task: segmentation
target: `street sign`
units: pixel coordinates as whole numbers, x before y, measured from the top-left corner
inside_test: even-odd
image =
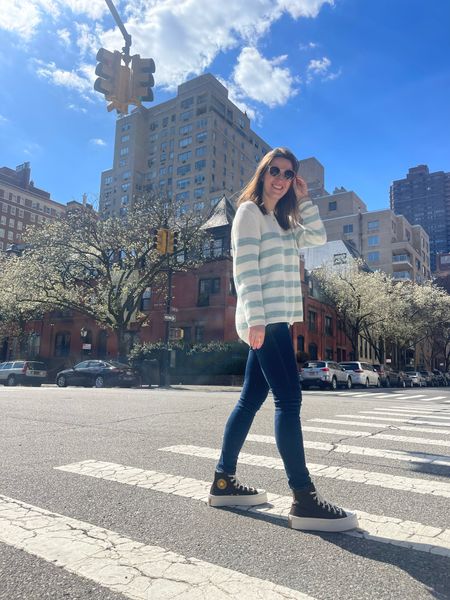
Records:
[[[175,322],[176,318],[175,315],[171,314],[165,314],[163,318],[164,318],[164,321]]]

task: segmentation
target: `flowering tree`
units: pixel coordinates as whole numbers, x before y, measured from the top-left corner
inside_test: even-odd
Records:
[[[372,272],[363,271],[361,262],[355,261],[353,265],[338,269],[324,266],[314,271],[314,276],[318,281],[326,298],[334,307],[352,347],[355,357],[358,357],[358,341],[361,336],[373,346],[378,360],[383,361],[383,349],[385,345],[391,343],[402,349],[414,348],[420,345],[423,355],[428,356],[429,364],[437,355],[445,357],[446,369],[450,359],[450,295],[430,280],[420,284],[408,281],[397,281],[387,274],[378,271]]]
[[[343,330],[350,342],[356,360],[359,355],[359,349],[358,342],[360,337],[366,339],[375,350],[378,359],[383,360],[380,352],[379,341],[385,332],[389,316],[389,296],[391,283],[386,274],[379,272],[368,272],[363,269],[363,262],[355,261],[350,265],[337,269],[330,266],[324,266],[314,271],[314,276],[317,280],[328,302],[333,305],[342,324]]]
[[[45,310],[58,309],[71,309],[92,318],[100,325],[116,332],[120,357],[126,354],[126,335],[133,323],[133,330],[138,330],[147,317],[139,310],[144,292],[151,286],[153,291],[163,292],[169,268],[173,271],[187,270],[199,265],[202,246],[208,234],[201,228],[203,219],[189,213],[181,214],[180,207],[164,198],[152,196],[136,201],[126,217],[101,220],[93,210],[85,207],[69,211],[63,218],[28,230],[25,235],[26,248],[19,256],[12,256],[3,263],[3,305]],[[163,227],[178,231],[178,243],[173,255],[162,255],[154,247],[154,230]]]

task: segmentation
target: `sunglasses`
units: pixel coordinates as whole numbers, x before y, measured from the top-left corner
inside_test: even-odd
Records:
[[[281,176],[285,178],[285,179],[289,181],[293,180],[295,176],[295,172],[290,169],[286,169],[282,174],[280,168],[274,165],[273,165],[268,168],[268,170],[269,174],[273,177],[277,177]]]

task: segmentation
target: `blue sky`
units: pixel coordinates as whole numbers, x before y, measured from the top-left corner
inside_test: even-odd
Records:
[[[214,0],[117,0],[116,5],[133,38],[132,53],[156,59],[155,103],[174,97],[178,83],[205,72],[211,72],[229,87],[231,97],[253,117],[253,128],[271,145],[287,145],[301,158],[315,156],[325,167],[326,187],[331,193],[336,185],[354,190],[372,210],[389,207],[389,182],[404,177],[410,167],[425,163],[433,170],[450,171],[450,3],[446,0],[333,0],[229,0],[225,3]],[[90,202],[97,202],[101,171],[112,166],[115,113],[107,113],[104,97],[92,90],[97,48],[121,49],[124,43],[103,0],[2,0],[0,19],[0,166],[13,167],[30,160],[35,185],[49,191],[54,199],[64,203],[87,193]]]

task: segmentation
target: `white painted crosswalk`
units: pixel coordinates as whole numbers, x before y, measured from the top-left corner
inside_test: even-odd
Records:
[[[249,598],[249,592],[256,598],[283,600],[314,600],[306,594],[200,560],[186,557],[157,546],[145,545],[112,531],[0,495],[0,541],[38,557],[134,600],[193,600],[197,598]],[[434,550],[441,550],[438,545]]]
[[[118,464],[92,460],[57,467],[58,470],[80,475],[101,479],[192,499],[206,503],[211,483],[198,480],[155,471],[134,468]],[[345,535],[361,537],[395,545],[405,546],[418,551],[450,556],[450,530],[448,529],[424,525],[420,523],[357,511],[360,526],[357,531],[345,532]],[[241,512],[265,514],[285,520],[292,502],[291,496],[282,496],[268,493],[268,504],[255,507],[234,507]],[[195,450],[185,447],[187,451],[192,450],[192,456],[199,456],[198,452],[194,454]]]
[[[417,513],[410,519],[395,513],[401,499],[408,506],[430,500],[440,506],[450,498],[450,434],[450,411],[441,404],[420,405],[404,401],[405,394],[397,392],[392,403],[370,409],[363,407],[356,414],[329,414],[329,418],[313,417],[302,421],[307,455],[320,456],[320,462],[307,462],[313,478],[331,479],[357,491],[361,499],[370,493],[374,498],[395,497],[391,510],[389,503],[372,503],[372,513],[356,509],[360,528],[341,534],[347,538],[361,538],[357,543],[385,544],[424,556],[450,558],[450,527],[436,520],[434,511]],[[131,537],[6,496],[0,496],[0,542],[58,566],[66,571],[126,597],[138,600],[207,600],[211,599],[310,600],[323,596],[318,589],[305,588],[312,596],[299,589],[292,589],[268,580],[263,572],[256,577],[156,545],[139,542]],[[211,482],[191,477],[190,468],[206,465],[211,473],[220,453],[220,447],[182,443],[176,443],[155,446],[155,454],[173,468],[161,470],[155,467],[156,456],[145,458],[146,468],[91,457],[84,460],[52,465],[63,489],[70,478],[82,482],[82,486],[110,486],[110,494],[134,493],[133,488],[145,489],[144,495],[163,494],[169,503],[181,498],[198,512],[215,510],[206,506]],[[275,437],[259,433],[257,422],[239,459],[240,464],[257,466],[262,474],[285,470],[281,459],[274,454]],[[268,489],[268,503],[257,507],[231,507],[240,521],[247,515],[265,520],[268,528],[278,524],[285,526],[292,498]],[[385,401],[385,393],[371,394]],[[422,401],[421,394],[414,394],[414,399]],[[366,459],[356,467],[357,460],[362,457]],[[292,535],[308,535],[292,531]]]
[[[414,477],[397,476],[383,473],[339,466],[330,466],[308,462],[308,468],[312,475],[319,477],[324,477],[388,489],[450,498],[450,483]],[[220,450],[216,448],[202,447],[191,445],[178,445],[164,448],[160,450],[196,457],[212,459],[217,462],[220,455]],[[283,470],[284,466],[280,458],[264,455],[257,455],[244,452],[239,455],[239,461],[243,464],[278,470]]]

